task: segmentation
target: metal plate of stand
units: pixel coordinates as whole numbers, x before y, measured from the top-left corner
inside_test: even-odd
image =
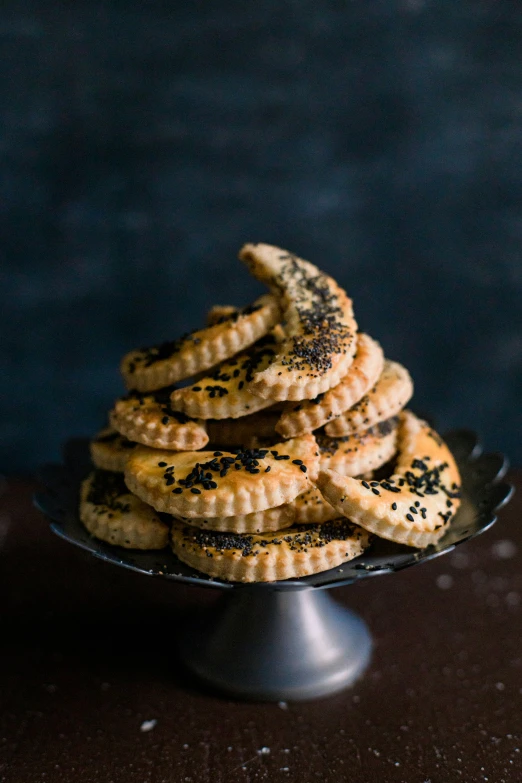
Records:
[[[449,432],[445,438],[459,465],[463,487],[462,504],[449,529],[436,546],[420,550],[377,539],[364,555],[340,567],[304,578],[252,585],[232,584],[208,577],[182,563],[172,552],[139,552],[111,546],[91,537],[78,518],[79,483],[91,468],[87,440],[70,440],[65,449],[64,464],[44,466],[40,477],[44,489],[35,496],[35,504],[51,521],[52,530],[61,537],[105,561],[151,576],[220,590],[223,594],[211,609],[203,610],[195,623],[180,634],[180,654],[186,665],[202,679],[217,688],[238,697],[270,701],[311,699],[333,693],[353,683],[365,670],[371,655],[371,636],[363,620],[328,596],[326,589],[355,583],[361,579],[395,572],[450,552],[454,547],[487,530],[496,520],[496,511],[509,500],[513,487],[502,481],[507,465],[503,455],[483,453],[475,434],[467,430]]]

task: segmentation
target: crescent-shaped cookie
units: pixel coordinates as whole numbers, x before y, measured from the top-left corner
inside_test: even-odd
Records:
[[[263,371],[274,360],[276,343],[271,335],[267,335],[247,350],[221,363],[209,374],[198,378],[193,385],[174,390],[170,398],[172,408],[195,418],[206,419],[236,419],[270,406],[273,402],[252,394],[248,387],[255,373]]]
[[[234,582],[266,582],[300,577],[334,568],[360,555],[369,544],[369,534],[345,519],[337,519],[324,524],[290,528],[281,532],[261,535],[242,535],[198,530],[179,522],[173,522],[171,533],[171,543],[174,553],[185,563],[211,576]]]
[[[285,503],[279,506],[247,514],[224,517],[186,518],[179,517],[180,521],[203,529],[217,531],[237,533],[259,534],[283,529],[292,525],[295,519],[294,500],[290,503]]]
[[[296,497],[289,505],[293,512],[293,524],[299,525],[306,524],[320,524],[334,519],[339,516],[338,512],[330,505],[317,488],[313,486]]]
[[[397,446],[398,417],[393,417],[365,431],[347,436],[332,438],[321,432],[315,433],[320,455],[320,470],[331,469],[342,475],[355,477],[377,469],[390,460],[395,454]]]
[[[349,435],[355,432],[363,431],[398,414],[409,401],[413,393],[413,383],[410,375],[404,367],[396,362],[386,360],[381,374],[374,387],[355,405],[339,417],[329,422],[325,427],[326,434],[333,437]]]
[[[342,476],[331,470],[321,471],[316,484],[324,496],[338,512],[364,528],[380,537],[411,546],[423,547],[436,542],[459,507],[460,501],[460,479],[458,469],[452,454],[439,435],[425,422],[406,410],[400,417],[397,464],[393,476],[380,481],[366,481]]]
[[[332,278],[324,274],[315,266],[277,247],[261,243],[244,245],[239,255],[256,278],[269,284],[275,294],[282,298],[283,316],[285,339],[279,344],[277,354],[268,368],[255,374],[249,390],[260,397],[276,400],[299,400],[312,398],[338,384],[352,362],[356,346],[356,323],[353,316],[352,302]]]
[[[130,352],[122,360],[121,369],[127,388],[145,392],[160,389],[205,370],[243,350],[265,335],[280,320],[280,310],[276,299],[269,295],[260,297],[254,304],[235,312],[211,326],[195,331],[176,340],[152,347]]]
[[[193,451],[203,448],[209,440],[204,422],[191,419],[185,414],[173,409],[170,403],[172,388],[168,388],[149,393],[132,392],[117,400],[109,415],[111,426],[128,439],[153,448],[169,449],[174,451],[189,450]]]
[[[108,543],[126,548],[141,549],[162,549],[168,544],[169,526],[159,518],[154,509],[129,492],[121,474],[102,470],[95,470],[82,482],[80,497],[80,519],[91,535]]]
[[[90,442],[90,452],[92,461],[95,467],[104,470],[118,472],[123,472],[130,451],[136,447],[137,443],[129,440],[110,427],[106,427],[99,432]]]
[[[318,464],[317,444],[311,434],[279,444],[272,449],[250,449],[231,452],[185,452],[175,453],[137,448],[127,462],[124,478],[129,489],[157,510],[166,512],[178,517],[199,518],[236,516],[275,507],[292,500],[310,485],[310,479],[316,476]]]
[[[285,438],[294,437],[317,429],[343,413],[354,405],[374,386],[382,372],[384,364],[384,356],[381,346],[367,334],[359,333],[357,337],[357,345],[354,359],[346,374],[336,386],[310,400],[304,400],[295,405],[289,405],[283,412],[276,426],[276,431]]]

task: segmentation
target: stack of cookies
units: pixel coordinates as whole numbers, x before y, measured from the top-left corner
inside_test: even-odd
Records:
[[[410,375],[402,365],[385,358],[378,342],[358,329],[350,299],[337,283],[315,266],[279,248],[264,244],[247,244],[238,255],[257,279],[268,285],[270,292],[243,309],[216,305],[207,316],[207,326],[167,343],[131,352],[122,359],[121,371],[129,393],[117,400],[109,415],[110,425],[90,442],[94,470],[81,486],[80,517],[92,535],[114,545],[142,549],[171,547],[180,560],[211,576],[232,581],[255,582],[293,578],[332,569],[364,552],[374,535],[418,548],[437,543],[458,507],[460,478],[452,454],[432,428],[404,408],[414,392]]]

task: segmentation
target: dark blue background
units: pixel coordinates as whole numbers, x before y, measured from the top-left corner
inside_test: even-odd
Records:
[[[520,462],[522,367],[522,171],[522,8],[520,3],[412,0],[359,3],[318,0],[196,3],[122,2],[3,2],[0,12],[2,55],[0,155],[2,242],[0,342],[3,380],[1,468],[22,471],[59,454],[60,442],[70,434],[93,432],[121,387],[117,367],[120,356],[132,347],[172,337],[202,322],[205,310],[214,302],[246,303],[262,290],[234,259],[239,246],[248,239],[277,243],[307,257],[335,275],[353,297],[360,325],[381,341],[390,357],[404,361],[416,380],[416,409],[431,411],[441,428],[462,424],[480,429],[489,447],[504,449]]]

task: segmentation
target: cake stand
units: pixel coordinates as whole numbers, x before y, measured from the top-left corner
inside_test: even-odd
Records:
[[[496,453],[483,453],[475,433],[461,430],[448,433],[445,437],[461,471],[463,493],[461,507],[444,536],[436,545],[420,550],[377,539],[366,553],[352,561],[329,571],[298,579],[251,585],[234,584],[210,578],[184,564],[169,550],[158,552],[141,552],[115,547],[92,538],[78,518],[79,483],[91,468],[87,440],[73,440],[66,445],[63,465],[47,465],[41,471],[42,491],[35,496],[35,504],[51,521],[51,529],[65,540],[112,564],[166,580],[205,587],[222,593],[219,599],[210,609],[202,610],[192,623],[180,629],[178,640],[180,656],[189,669],[209,684],[237,697],[270,701],[311,699],[335,692],[351,684],[362,674],[370,659],[372,643],[369,631],[363,620],[328,596],[327,589],[353,584],[365,578],[391,574],[442,555],[491,527],[496,520],[496,511],[509,500],[513,487],[501,481],[507,466],[505,457]]]

